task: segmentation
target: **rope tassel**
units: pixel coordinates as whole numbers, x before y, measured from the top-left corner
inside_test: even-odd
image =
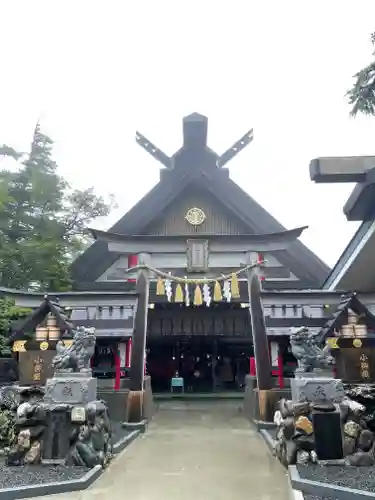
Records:
[[[177,276],[173,276],[170,272],[168,273],[145,264],[135,266],[130,270],[139,269],[145,269],[157,276],[156,289],[156,295],[166,295],[168,301],[171,302],[173,294],[172,287],[172,282],[176,283],[175,296],[175,302],[184,302],[188,306],[190,303],[189,285],[195,286],[193,305],[203,305],[203,296],[200,286],[206,286],[204,296],[204,300],[208,306],[212,299],[217,302],[223,300],[223,291],[225,299],[229,302],[232,298],[240,298],[240,293],[238,276],[248,270],[265,264],[266,261],[263,261],[248,265],[234,273],[214,278],[188,279],[186,276],[184,278]],[[212,298],[207,288],[213,285],[213,294]],[[224,283],[224,290],[221,289],[221,283]]]
[[[203,304],[203,300],[202,293],[200,286],[197,284],[195,289],[194,296],[194,304],[195,306],[199,306]]]
[[[160,296],[165,294],[165,288],[163,279],[160,276],[157,281],[156,290],[156,295]]]
[[[214,287],[214,301],[216,301],[218,302],[222,300],[222,292],[220,283],[217,281],[216,280]]]
[[[240,298],[240,294],[238,278],[236,273],[232,273],[231,278],[231,294],[233,298]]]
[[[180,284],[177,284],[175,292],[175,300],[174,298],[175,303],[181,303],[184,301],[184,297],[182,288]]]

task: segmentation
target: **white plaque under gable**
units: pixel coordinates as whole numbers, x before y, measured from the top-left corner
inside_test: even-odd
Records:
[[[208,269],[208,240],[193,239],[189,239],[187,242],[187,268],[188,272],[206,272]]]

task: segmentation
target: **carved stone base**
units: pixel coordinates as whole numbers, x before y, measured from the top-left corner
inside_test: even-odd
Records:
[[[64,373],[60,372],[55,374],[53,378],[47,380],[45,391],[44,402],[48,404],[66,404],[70,405],[83,404],[97,400],[97,379],[89,376],[85,373]]]
[[[295,378],[291,380],[292,401],[297,402],[301,401],[316,402],[322,402],[324,401],[336,403],[341,403],[345,395],[344,388],[341,380],[330,377],[322,377],[312,376],[312,374],[296,374]]]

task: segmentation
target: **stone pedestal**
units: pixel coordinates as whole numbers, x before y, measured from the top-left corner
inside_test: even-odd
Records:
[[[76,405],[84,404],[97,400],[97,379],[92,377],[90,372],[71,373],[67,372],[56,372],[53,378],[48,379],[46,383],[44,402],[51,405],[55,404]]]
[[[345,395],[344,388],[341,380],[326,376],[317,376],[317,373],[313,372],[311,373],[296,373],[295,378],[291,380],[292,400],[295,402],[303,401],[316,402],[323,402],[325,401],[339,404],[343,399]]]
[[[51,408],[46,411],[46,428],[43,439],[43,444],[42,463],[47,464],[53,463],[55,464],[64,463],[69,450],[72,428],[70,416],[70,408],[62,406],[62,407],[57,406]]]
[[[343,458],[343,445],[341,419],[340,412],[338,408],[333,411],[321,411],[314,409],[312,413],[312,421],[314,430],[315,448],[316,453],[319,460],[338,460]]]

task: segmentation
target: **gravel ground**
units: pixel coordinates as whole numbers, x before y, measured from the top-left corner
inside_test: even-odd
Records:
[[[24,486],[29,485],[71,480],[81,478],[89,469],[84,467],[64,466],[19,466],[9,467],[4,465],[4,463],[0,463],[0,489],[7,488]]]
[[[314,465],[304,466],[298,465],[297,467],[301,478],[308,479],[315,481],[362,490],[371,492],[375,492],[375,467],[355,467],[325,466]],[[318,497],[315,497],[306,495],[305,500],[318,500]],[[324,500],[331,500],[330,498],[324,498]]]

